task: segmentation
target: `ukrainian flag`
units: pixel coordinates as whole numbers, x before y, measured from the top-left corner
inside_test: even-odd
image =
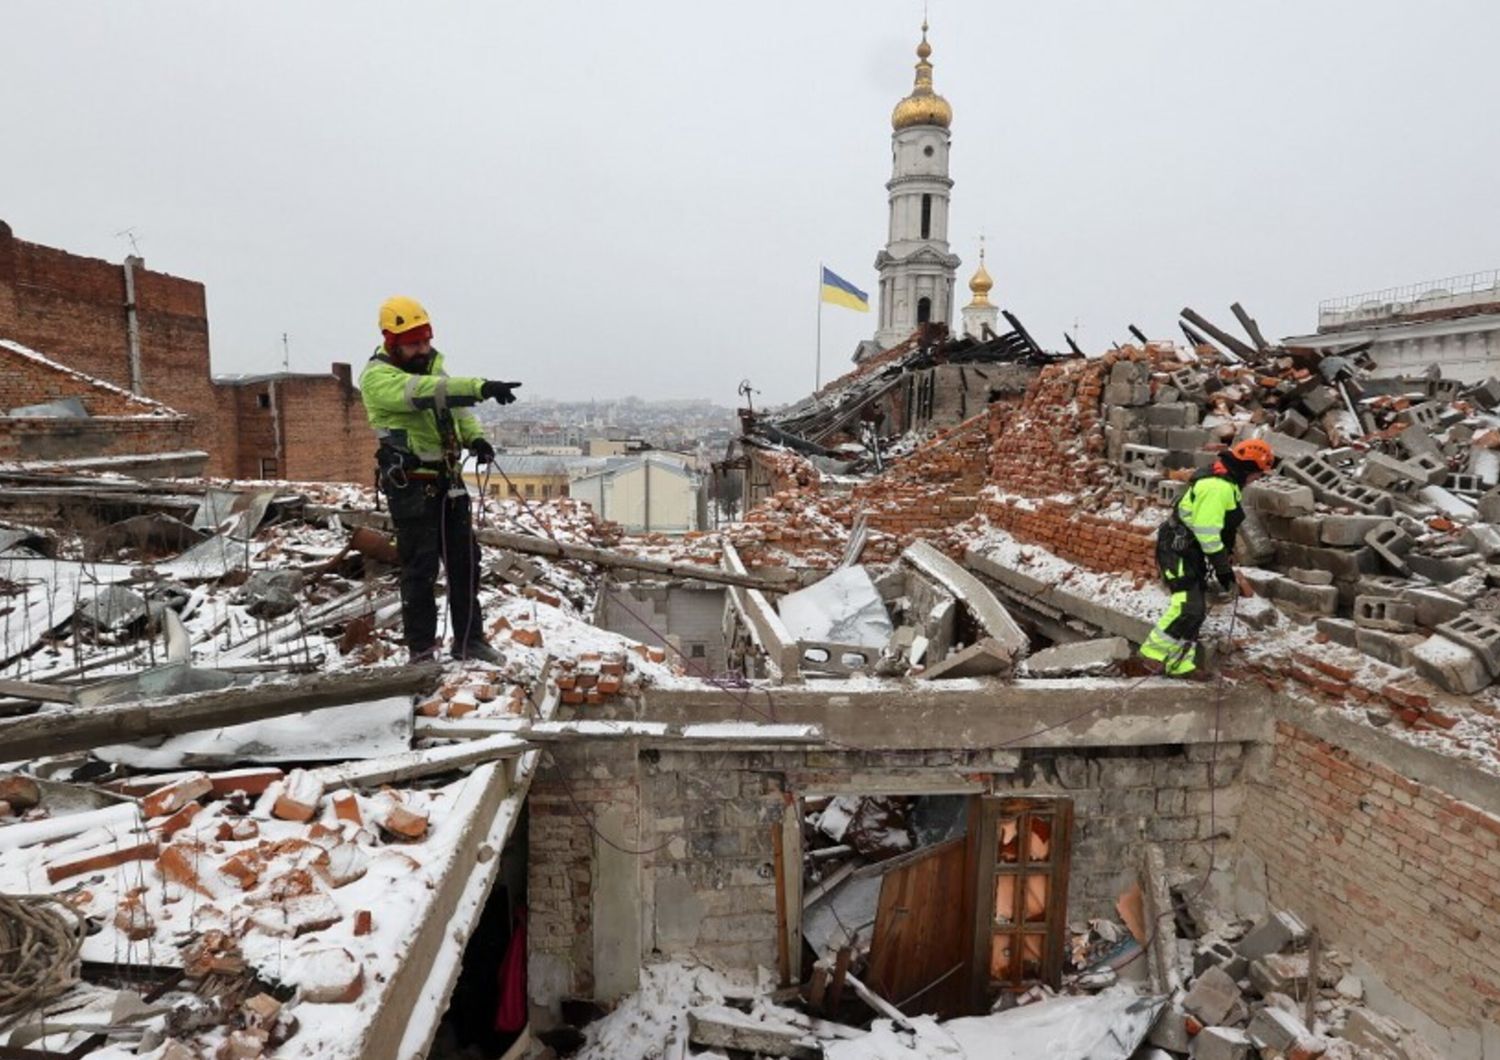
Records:
[[[863,312],[869,312],[868,295],[824,266],[821,271],[821,301],[842,306]]]

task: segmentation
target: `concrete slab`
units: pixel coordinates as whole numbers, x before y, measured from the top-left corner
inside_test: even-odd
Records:
[[[1023,666],[1028,676],[1045,677],[1059,677],[1073,674],[1099,672],[1130,657],[1130,646],[1128,641],[1121,637],[1081,641],[1052,647],[1032,655]]]
[[[903,560],[939,583],[951,593],[969,610],[988,637],[992,638],[1014,659],[1023,656],[1029,648],[1029,638],[995,595],[972,573],[926,542],[917,542],[903,552]]]
[[[1012,667],[1012,657],[993,638],[986,638],[965,648],[926,668],[921,675],[921,679],[930,681],[950,679],[992,676],[1009,672]]]
[[[1085,596],[1015,570],[979,552],[970,550],[965,553],[964,563],[973,570],[1027,596],[1076,618],[1110,635],[1121,636],[1134,643],[1142,643],[1153,625],[1150,621],[1120,612]]]

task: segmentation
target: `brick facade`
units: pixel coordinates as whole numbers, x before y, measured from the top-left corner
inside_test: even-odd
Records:
[[[282,375],[277,384],[283,430],[280,451],[269,427],[270,411],[242,381],[217,382],[212,378],[205,290],[201,283],[146,269],[139,259],[134,271],[136,313],[140,339],[142,392],[189,417],[172,431],[177,449],[197,448],[209,453],[208,474],[241,478],[262,478],[264,459],[276,468],[275,477],[297,481],[370,482],[375,444],[347,365],[335,364],[330,375]],[[0,221],[0,338],[16,341],[85,374],[129,390],[132,386],[125,267],[16,239],[8,225]],[[92,455],[161,451],[156,440],[136,432],[117,429]],[[135,444],[151,444],[151,448],[132,450]]]
[[[137,398],[125,391],[63,367],[29,351],[0,344],[0,460],[65,460],[89,457],[181,452],[194,449],[195,421],[157,402]],[[78,399],[90,416],[84,418],[21,417],[4,415],[9,410],[71,399]]]
[[[1268,771],[1250,784],[1241,840],[1264,861],[1270,900],[1299,914],[1343,950],[1369,963],[1392,991],[1446,1028],[1477,1028],[1481,1022],[1500,1023],[1500,818],[1283,722],[1278,724]]]

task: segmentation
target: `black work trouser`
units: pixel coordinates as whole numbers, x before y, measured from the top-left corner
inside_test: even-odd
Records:
[[[400,586],[405,644],[412,653],[421,653],[437,645],[437,611],[435,589],[440,561],[446,572],[453,648],[485,639],[477,597],[479,581],[479,550],[473,534],[470,504],[467,494],[449,497],[445,480],[411,479],[405,487],[384,487],[396,532],[401,571]]]

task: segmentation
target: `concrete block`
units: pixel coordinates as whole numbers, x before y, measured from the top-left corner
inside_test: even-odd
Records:
[[[1309,974],[1308,958],[1306,954],[1270,954],[1249,963],[1248,977],[1253,987],[1264,997],[1276,993],[1293,996],[1300,996],[1306,993]]]
[[[1440,556],[1425,552],[1413,551],[1404,557],[1405,562],[1413,572],[1433,582],[1441,584],[1457,581],[1483,563],[1483,558],[1476,553],[1469,553],[1456,556]]]
[[[1463,537],[1464,543],[1486,560],[1494,559],[1500,552],[1500,527],[1485,523],[1477,523],[1466,528]]]
[[[1351,620],[1334,617],[1323,617],[1316,620],[1316,628],[1317,632],[1326,636],[1333,642],[1349,648],[1358,648],[1358,629]]]
[[[1307,927],[1293,914],[1284,910],[1276,910],[1260,921],[1240,940],[1236,947],[1238,953],[1250,961],[1278,952],[1305,939],[1307,935]]]
[[[1441,452],[1440,447],[1427,431],[1417,425],[1411,425],[1399,433],[1395,440],[1405,459],[1412,459],[1418,455],[1439,456]]]
[[[1360,651],[1392,666],[1407,668],[1413,666],[1412,653],[1415,647],[1427,638],[1421,633],[1402,633],[1373,628],[1356,627],[1355,647]]]
[[[1332,575],[1329,571],[1298,568],[1291,568],[1286,572],[1288,577],[1295,581],[1304,585],[1323,586],[1332,585],[1334,580]]]
[[[1261,1050],[1262,1055],[1284,1056],[1300,1041],[1311,1036],[1307,1028],[1297,1017],[1272,1006],[1266,1006],[1258,1011],[1249,1024],[1246,1033],[1254,1046]]]
[[[1321,544],[1333,547],[1356,547],[1365,543],[1367,534],[1387,521],[1382,516],[1366,515],[1330,515],[1322,517],[1320,524]]]
[[[1354,600],[1353,619],[1356,625],[1363,628],[1396,632],[1410,632],[1416,628],[1416,605],[1400,600],[1376,596],[1360,595]]]
[[[1187,483],[1168,478],[1162,478],[1157,482],[1155,495],[1157,500],[1164,505],[1172,505],[1176,503],[1187,487]],[[1244,537],[1244,526],[1248,524],[1248,519],[1246,524],[1242,524],[1241,537]]]
[[[1485,409],[1492,410],[1500,405],[1500,379],[1491,376],[1483,382],[1472,387],[1463,394],[1465,398]]]
[[[1199,423],[1200,415],[1198,405],[1186,402],[1158,402],[1147,407],[1145,411],[1146,422],[1150,425],[1171,428],[1185,428],[1194,427]]]
[[[1149,1044],[1173,1053],[1184,1054],[1189,1051],[1191,1044],[1186,1025],[1186,1014],[1178,1001],[1169,1001],[1161,1010],[1148,1035],[1147,1040]]]
[[[1410,573],[1405,557],[1413,547],[1413,540],[1394,521],[1384,521],[1366,533],[1365,542],[1387,566],[1401,574]]]
[[[1183,1008],[1207,1026],[1223,1022],[1239,997],[1239,989],[1235,980],[1219,967],[1215,966],[1208,969],[1199,976],[1182,1001]]]
[[[1355,581],[1363,574],[1377,572],[1376,554],[1368,547],[1355,550],[1333,549],[1307,546],[1285,541],[1277,542],[1277,564],[1283,568],[1296,567],[1328,570],[1336,581]]]
[[[1161,468],[1164,460],[1168,453],[1166,449],[1148,445],[1134,444],[1127,444],[1123,446],[1120,460],[1121,466],[1126,469],[1136,468],[1157,470]]]
[[[1145,382],[1147,377],[1147,370],[1141,363],[1130,360],[1118,360],[1111,367],[1108,384],[1128,385]]]
[[[1397,594],[1401,600],[1411,603],[1416,609],[1416,623],[1422,627],[1434,628],[1463,614],[1467,607],[1464,600],[1440,589],[1423,586],[1401,585]],[[1385,581],[1395,581],[1395,579],[1381,579]],[[1372,580],[1366,579],[1362,585]]]
[[[1491,676],[1481,656],[1470,648],[1436,633],[1412,649],[1412,661],[1419,674],[1445,690],[1457,694],[1472,694],[1491,684]]]
[[[1312,514],[1314,510],[1314,495],[1310,487],[1278,476],[1268,476],[1250,484],[1242,493],[1245,506],[1263,513],[1287,517]]]
[[[1391,497],[1381,491],[1363,486],[1351,480],[1323,455],[1299,456],[1286,465],[1288,473],[1311,488],[1316,498],[1332,506],[1341,506],[1368,513],[1389,513],[1392,507]]]
[[[1294,409],[1286,409],[1278,419],[1276,425],[1278,431],[1299,438],[1306,434],[1311,424],[1307,416]]]
[[[1477,502],[1478,517],[1488,523],[1500,523],[1500,487],[1496,487],[1481,495]]]
[[[1491,678],[1500,677],[1500,623],[1488,614],[1471,609],[1436,627],[1436,631],[1454,641],[1471,649],[1482,659]]]
[[[1122,472],[1122,484],[1125,489],[1143,496],[1152,497],[1156,495],[1157,484],[1163,477],[1161,472],[1147,469],[1138,464],[1124,468]]]
[[[1252,1047],[1250,1039],[1246,1031],[1233,1027],[1205,1027],[1192,1041],[1190,1053],[1192,1060],[1246,1060],[1250,1057]]]
[[[1463,473],[1449,472],[1441,482],[1442,486],[1449,491],[1458,494],[1478,494],[1483,492],[1484,486],[1479,476],[1469,473]]]
[[[1134,407],[1146,406],[1150,404],[1150,387],[1145,383],[1112,383],[1104,387],[1103,402],[1107,405]]]
[[[1271,446],[1279,458],[1287,460],[1305,456],[1316,456],[1323,446],[1319,443],[1295,437],[1280,431],[1266,431],[1262,436]]]
[[[1240,564],[1248,566],[1255,565],[1273,560],[1275,553],[1274,543],[1267,532],[1261,513],[1255,510],[1246,508],[1244,512],[1245,517],[1236,539],[1236,559]]]
[[[1035,677],[1050,677],[1070,674],[1099,672],[1131,656],[1130,643],[1120,636],[1062,644],[1034,653],[1025,663],[1025,674]]]
[[[1419,427],[1425,430],[1430,430],[1439,425],[1443,417],[1444,407],[1440,402],[1430,401],[1408,407],[1397,414],[1396,421]]]
[[[1195,976],[1201,976],[1212,967],[1227,971],[1226,965],[1240,958],[1226,942],[1216,939],[1199,943],[1193,951],[1193,967]],[[1239,978],[1232,973],[1228,973],[1233,980]]]
[[[1337,613],[1339,602],[1339,589],[1333,585],[1310,585],[1283,576],[1269,584],[1270,597],[1275,602],[1317,615],[1331,616]]]
[[[1409,492],[1428,483],[1426,470],[1416,465],[1378,452],[1371,452],[1367,456],[1358,476],[1360,481],[1377,489]]]
[[[1166,429],[1166,449],[1182,452],[1191,452],[1202,448],[1214,440],[1213,432],[1194,427],[1174,427]]]
[[[1330,409],[1342,404],[1341,400],[1336,391],[1327,386],[1317,386],[1303,394],[1299,399],[1302,405],[1311,416],[1318,417]]]
[[[1145,444],[1148,439],[1148,432],[1144,427],[1138,428],[1123,428],[1107,426],[1105,430],[1106,446],[1106,455],[1109,460],[1119,462],[1125,444]]]

